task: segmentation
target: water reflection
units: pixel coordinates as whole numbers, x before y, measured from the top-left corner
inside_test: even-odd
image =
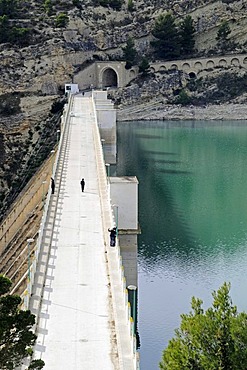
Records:
[[[232,296],[239,309],[247,309],[245,297],[242,293],[247,282],[245,268],[247,261],[247,193],[247,173],[246,169],[247,155],[247,126],[242,122],[186,122],[139,122],[118,124],[118,154],[117,175],[137,175],[139,182],[139,218],[142,230],[139,240],[138,250],[139,276],[139,317],[141,340],[141,370],[158,369],[158,363],[161,357],[161,353],[179,323],[179,315],[189,309],[190,300],[193,295],[200,297],[207,303],[211,302],[211,291],[217,289],[225,281],[232,281]]]

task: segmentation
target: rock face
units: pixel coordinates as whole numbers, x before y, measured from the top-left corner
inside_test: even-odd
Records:
[[[123,54],[122,49],[126,44],[127,38],[132,37],[135,41],[135,47],[140,56],[146,55],[152,60],[152,48],[150,42],[153,38],[151,33],[155,20],[159,14],[169,11],[180,21],[188,14],[192,16],[195,24],[197,57],[218,53],[216,39],[217,31],[222,21],[227,20],[231,28],[230,38],[234,45],[232,53],[246,52],[247,20],[246,16],[247,6],[246,0],[229,1],[201,0],[181,0],[177,1],[169,0],[162,2],[158,0],[135,0],[133,9],[128,11],[128,4],[123,2],[121,9],[117,11],[99,6],[97,0],[75,0],[70,3],[63,0],[52,5],[48,15],[46,11],[47,2],[41,3],[35,0],[29,3],[22,2],[19,18],[11,21],[19,27],[26,27],[32,30],[30,40],[25,47],[14,44],[0,44],[0,179],[1,185],[0,204],[5,209],[18,191],[45,156],[51,150],[55,142],[55,133],[59,126],[59,113],[63,104],[63,89],[65,83],[71,83],[78,73],[94,60],[119,60]],[[144,78],[140,77],[129,86],[111,94],[123,112],[131,106],[136,107],[145,104],[153,114],[152,106],[163,106],[175,102],[176,95],[185,87],[193,103],[207,104],[217,98],[218,102],[232,101],[244,104],[246,100],[243,88],[238,95],[231,94],[227,97],[226,91],[223,100],[217,95],[217,79],[213,73],[211,78],[193,82],[183,73],[176,71],[164,75],[154,74]],[[42,141],[49,139],[46,154],[44,150],[37,163],[33,166],[32,153],[37,157],[36,149],[42,152]],[[68,16],[67,26],[60,28],[56,28],[56,19],[61,12]],[[239,77],[242,72],[242,82],[244,86],[244,73],[236,68],[227,72]]]

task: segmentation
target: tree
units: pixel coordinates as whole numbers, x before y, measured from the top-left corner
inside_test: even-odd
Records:
[[[0,275],[0,370],[11,370],[19,366],[24,358],[30,355],[32,346],[35,344],[36,336],[31,329],[35,322],[35,316],[28,310],[24,311],[19,309],[21,302],[21,298],[18,296],[8,294],[11,286],[11,281],[2,275]],[[41,368],[42,363],[40,361],[36,363],[31,362],[32,368]]]
[[[150,65],[147,58],[143,57],[139,66],[139,72],[142,73],[143,76],[146,76],[148,74],[150,67]]]
[[[213,292],[213,303],[211,307],[205,311],[202,308],[202,300],[193,297],[191,303],[192,311],[188,314],[181,315],[181,323],[180,328],[175,330],[175,337],[169,342],[168,347],[164,350],[159,369],[166,370],[246,370],[247,358],[247,313],[237,313],[237,308],[233,305],[229,294],[230,288],[230,284],[225,283],[218,290]]]
[[[7,16],[10,18],[12,18],[17,14],[18,8],[17,10],[18,4],[17,0],[0,0],[0,16],[6,15]]]
[[[69,18],[67,14],[63,13],[59,13],[57,17],[56,16],[55,24],[56,22],[56,27],[63,28],[65,28],[67,25],[69,21]]]
[[[194,36],[195,30],[192,17],[189,15],[185,17],[185,18],[181,24],[180,26],[181,44],[181,50],[182,54],[187,55],[192,54],[194,51],[195,41]]]
[[[0,43],[4,43],[9,41],[9,21],[7,16],[5,15],[1,16],[0,17]]]
[[[180,104],[184,106],[191,104],[191,99],[187,92],[183,89],[178,93],[180,94],[176,97],[175,102],[176,104]]]
[[[154,29],[153,27],[152,34],[158,40],[155,40],[151,43],[156,50],[156,54],[162,58],[167,59],[178,57],[180,54],[181,45],[180,40],[180,36],[177,27],[175,23],[175,18],[169,13],[163,14],[159,16],[155,22]]]
[[[136,60],[137,52],[134,46],[135,46],[133,39],[129,37],[127,40],[126,45],[126,46],[122,48],[123,52],[123,56],[125,61],[126,61],[126,69],[129,69],[135,64]]]
[[[223,20],[218,30],[217,34],[216,39],[218,42],[218,44],[222,51],[225,51],[230,45],[230,41],[228,37],[230,35],[231,31],[230,27],[227,21],[225,20]]]
[[[16,27],[12,27],[9,31],[9,40],[7,40],[13,44],[16,44],[21,46],[25,46],[29,44],[31,29],[27,28]]]

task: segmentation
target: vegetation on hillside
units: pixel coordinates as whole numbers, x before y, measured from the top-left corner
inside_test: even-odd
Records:
[[[165,14],[161,14],[156,20],[153,28],[152,33],[155,39],[152,43],[155,50],[155,54],[160,58],[169,60],[178,58],[184,55],[189,56],[193,55],[194,49],[195,41],[194,37],[195,31],[193,20],[189,15],[184,18],[180,24],[176,24],[176,19],[172,14],[169,13]]]

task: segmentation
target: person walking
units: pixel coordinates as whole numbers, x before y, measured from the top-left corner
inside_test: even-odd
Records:
[[[115,246],[116,244],[116,236],[117,230],[115,226],[114,228],[110,229],[107,230],[110,232],[110,246]]]
[[[55,182],[53,178],[51,176],[51,191],[53,195],[55,191]]]
[[[81,188],[82,192],[84,192],[85,182],[85,181],[83,177],[80,183],[81,184]]]

